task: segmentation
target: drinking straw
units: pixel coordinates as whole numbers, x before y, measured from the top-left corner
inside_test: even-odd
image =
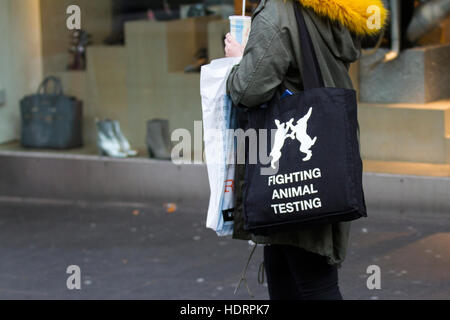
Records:
[[[243,3],[242,16],[245,16],[246,10],[246,0],[243,0]]]

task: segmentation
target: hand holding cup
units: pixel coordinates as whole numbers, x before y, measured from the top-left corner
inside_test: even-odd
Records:
[[[240,43],[236,41],[236,39],[230,34],[232,33],[228,33],[226,36],[225,41],[225,53],[226,57],[239,57],[243,56],[244,48]]]

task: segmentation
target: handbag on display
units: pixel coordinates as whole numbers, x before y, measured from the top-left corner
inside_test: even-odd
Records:
[[[22,124],[21,133],[21,143],[23,147],[32,148],[67,149],[82,146],[82,102],[73,97],[64,95],[61,80],[55,77],[47,77],[40,85],[36,94],[30,95],[22,99],[20,103]],[[50,83],[53,83],[53,92],[49,92],[48,88]]]
[[[256,163],[250,163],[252,145],[245,144],[245,174],[243,190],[243,214],[245,223],[244,228],[252,233],[264,235],[315,225],[334,223],[354,220],[367,215],[362,182],[362,162],[359,148],[356,91],[349,89],[325,87],[310,36],[307,29],[300,4],[296,3],[295,11],[300,35],[303,91],[280,99],[279,93],[266,105],[256,109],[249,109],[240,112],[240,127],[245,130],[252,129],[256,130],[267,129],[269,133],[263,137],[257,133],[257,148],[266,143],[270,152],[269,163],[263,164],[258,154]]]

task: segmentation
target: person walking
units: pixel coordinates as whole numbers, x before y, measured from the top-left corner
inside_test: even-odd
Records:
[[[300,3],[305,22],[311,38],[325,86],[352,89],[353,87],[348,71],[351,63],[359,60],[361,38],[378,34],[385,25],[387,11],[380,0],[261,0],[252,17],[252,27],[246,47],[242,47],[229,33],[225,37],[225,53],[227,57],[242,57],[241,62],[232,69],[227,81],[227,91],[235,106],[248,109],[257,108],[272,99],[277,92],[281,95],[287,90],[295,94],[303,90],[301,63],[301,49],[298,25],[294,9],[295,1]],[[245,164],[236,166],[236,191],[233,238],[264,245],[264,266],[267,278],[270,299],[275,300],[285,299],[294,300],[342,300],[338,280],[338,270],[345,259],[350,231],[350,222],[336,223],[274,233],[267,236],[256,235],[245,230],[242,210]]]

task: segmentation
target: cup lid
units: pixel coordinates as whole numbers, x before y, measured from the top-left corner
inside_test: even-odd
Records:
[[[245,20],[251,20],[251,17],[247,16],[237,15],[232,15],[234,16],[229,16],[229,19],[232,20],[236,20],[240,19]]]

